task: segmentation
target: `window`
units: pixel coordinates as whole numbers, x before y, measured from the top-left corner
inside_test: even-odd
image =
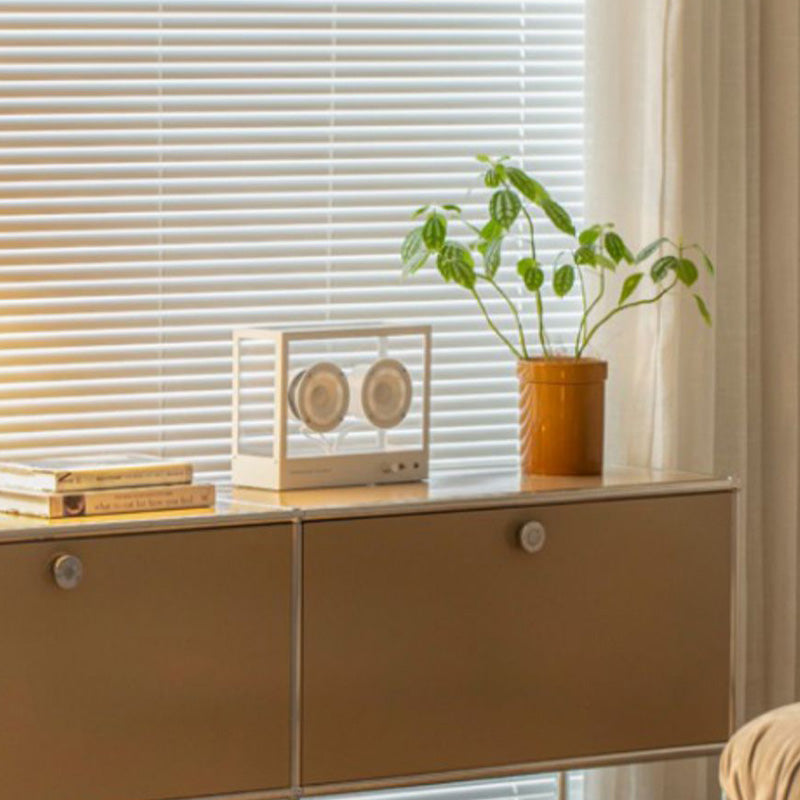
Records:
[[[205,477],[225,478],[230,451],[230,329],[237,324],[384,319],[434,323],[433,458],[437,468],[513,466],[516,460],[516,385],[511,357],[484,327],[471,298],[428,271],[402,284],[397,253],[412,208],[431,201],[459,202],[476,215],[486,202],[473,154],[487,152],[523,159],[577,218],[581,218],[583,23],[582,0],[427,0],[0,0],[0,61],[2,68],[0,147],[0,305],[3,315],[0,333],[0,448],[5,458],[128,450],[191,458]],[[564,336],[576,328],[577,305],[557,304]],[[513,251],[501,271],[504,285],[515,287]],[[560,241],[551,229],[543,239],[552,256]],[[491,312],[508,327],[502,306],[492,303]]]

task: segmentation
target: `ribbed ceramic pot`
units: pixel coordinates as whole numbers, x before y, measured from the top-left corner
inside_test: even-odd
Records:
[[[600,359],[579,358],[520,360],[517,367],[520,393],[520,434],[521,468],[525,474],[546,475],[596,475],[602,472],[603,457],[605,384],[608,364]]]

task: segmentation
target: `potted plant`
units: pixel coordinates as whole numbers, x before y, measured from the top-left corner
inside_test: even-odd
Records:
[[[520,436],[522,469],[526,474],[567,475],[599,474],[602,470],[604,397],[607,362],[585,355],[599,330],[622,312],[635,307],[655,304],[672,291],[680,288],[691,291],[699,313],[709,326],[712,320],[707,305],[694,287],[700,275],[696,260],[713,276],[715,266],[701,246],[661,236],[634,254],[611,223],[593,224],[578,232],[568,212],[554,200],[541,183],[506,158],[478,155],[484,184],[493,191],[488,202],[488,220],[477,225],[466,219],[461,207],[450,203],[419,208],[411,216],[419,222],[402,241],[401,254],[406,276],[415,274],[431,260],[443,279],[469,291],[489,328],[508,348],[516,360],[520,389]],[[580,294],[582,313],[574,341],[567,350],[554,347],[548,335],[542,292],[547,275],[536,248],[536,218],[542,215],[571,240],[568,248],[558,254],[549,268],[554,294],[562,299],[574,290]],[[539,353],[534,355],[527,339],[520,308],[497,281],[504,241],[510,235],[524,242],[527,253],[516,263],[517,275],[535,308],[535,334]],[[490,313],[480,291],[492,292],[510,309],[514,332],[503,332]],[[609,303],[612,282],[617,283],[617,297]],[[457,225],[462,235],[455,239],[450,234]]]

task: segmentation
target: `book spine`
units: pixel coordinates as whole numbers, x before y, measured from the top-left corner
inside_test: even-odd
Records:
[[[215,487],[210,485],[186,485],[166,488],[157,488],[90,492],[58,496],[54,516],[65,517],[101,515],[213,506],[215,499]]]
[[[192,480],[192,465],[155,465],[151,467],[134,467],[127,469],[84,471],[59,474],[56,479],[54,490],[59,492],[80,490],[107,489],[118,487],[128,487],[187,484]]]

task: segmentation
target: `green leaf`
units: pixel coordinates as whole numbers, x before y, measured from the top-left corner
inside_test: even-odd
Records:
[[[698,277],[698,270],[693,261],[683,258],[678,261],[675,268],[678,279],[687,286],[693,285],[696,281]]]
[[[705,322],[710,326],[712,325],[712,320],[711,315],[704,301],[698,294],[693,294],[696,304],[701,315]]]
[[[505,169],[509,182],[527,198],[535,204],[540,205],[548,198],[548,194],[542,185],[522,170],[516,167],[508,166]]]
[[[501,180],[495,168],[493,167],[485,171],[483,178],[485,186],[489,188],[495,188],[499,186],[501,182]]]
[[[501,264],[501,250],[503,241],[502,238],[496,238],[484,243],[482,251],[485,268],[490,277],[494,278]]]
[[[445,217],[437,212],[433,212],[429,216],[424,225],[422,234],[423,240],[428,249],[435,251],[439,251],[445,242],[447,227],[447,221]]]
[[[509,229],[516,219],[521,209],[521,202],[518,195],[513,191],[506,189],[501,189],[493,194],[489,203],[489,209],[492,219],[505,229]]]
[[[574,224],[568,212],[561,206],[548,197],[541,205],[542,209],[557,229],[570,235],[575,235],[575,229]]]
[[[457,242],[447,241],[443,246],[439,253],[437,260],[437,267],[443,278],[447,281],[453,280],[466,288],[471,288],[475,285],[474,261],[469,249]]]
[[[714,265],[710,258],[705,251],[698,247],[705,267],[709,274],[714,275],[715,271]]]
[[[601,234],[603,229],[601,225],[594,225],[582,231],[579,236],[579,240],[580,244],[587,247],[593,245],[597,240]]]
[[[612,271],[615,271],[616,265],[613,261],[603,254],[601,253],[595,253],[595,260],[596,264]]]
[[[539,291],[544,283],[545,276],[543,271],[539,266],[535,266],[526,274],[523,280],[527,289],[532,292],[536,292]]]
[[[544,282],[544,273],[537,261],[529,257],[518,260],[517,271],[522,278],[528,291],[537,292],[542,286]]]
[[[503,235],[504,231],[503,227],[493,219],[490,219],[483,227],[480,232],[482,239],[488,241]]]
[[[666,237],[659,237],[659,238],[645,246],[638,252],[635,258],[635,263],[640,263],[651,257],[661,246],[669,241]]]
[[[402,243],[400,251],[401,258],[403,262],[408,262],[417,256],[419,252],[425,250],[423,238],[423,227],[419,226],[411,230]]]
[[[621,237],[616,232],[609,232],[605,235],[604,242],[606,251],[615,263],[618,264],[624,259],[630,263],[633,261],[633,257]]]
[[[583,245],[575,250],[573,254],[576,265],[590,265],[594,266],[597,262],[595,253],[591,246]]]
[[[619,300],[617,305],[622,305],[635,291],[643,277],[643,273],[633,273],[626,278],[623,284]]]
[[[427,262],[431,254],[431,252],[423,248],[404,263],[403,276],[407,277],[412,275],[419,271]]]
[[[410,219],[415,219],[420,217],[426,212],[427,212],[430,207],[429,205],[424,205],[413,212]]]
[[[453,278],[455,282],[465,288],[470,289],[474,288],[476,281],[475,271],[473,267],[463,262],[455,262],[453,266]]]
[[[553,277],[553,287],[556,294],[560,297],[564,297],[572,288],[575,278],[575,271],[573,265],[569,264],[564,264],[555,271]]]
[[[445,210],[455,212],[460,214],[462,211],[461,207],[455,204],[442,204],[441,208]]]
[[[530,270],[538,266],[538,262],[532,258],[526,257],[518,260],[517,265],[517,272],[520,276],[524,278],[525,274]]]
[[[486,154],[477,154],[475,157],[477,161],[488,164],[489,162],[490,164],[490,159],[488,155]]]
[[[667,255],[661,257],[654,262],[651,268],[650,273],[652,280],[657,283],[664,279],[664,278],[670,270],[676,268],[678,260],[674,255]]]
[[[631,250],[625,244],[623,256],[626,262],[631,265],[635,263],[635,257]]]

